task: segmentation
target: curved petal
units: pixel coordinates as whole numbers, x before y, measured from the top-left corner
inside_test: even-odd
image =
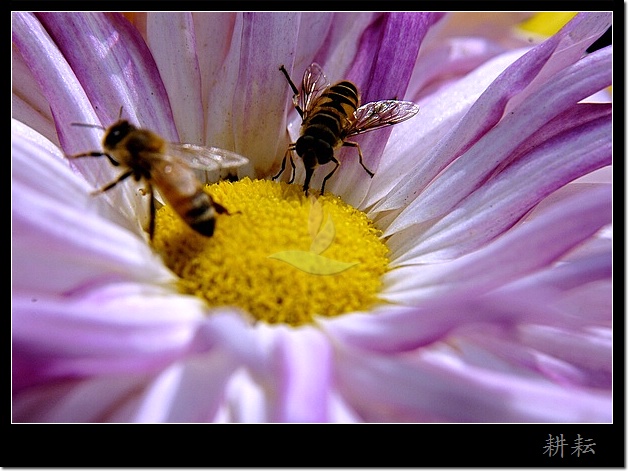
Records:
[[[285,136],[285,110],[288,92],[286,85],[278,69],[281,64],[288,64],[293,60],[295,47],[298,41],[299,14],[295,13],[276,14],[263,12],[243,13],[241,36],[238,78],[233,99],[233,127],[236,146],[235,151],[252,159],[257,175],[266,175],[275,162],[284,154],[286,147],[280,145],[279,136]]]
[[[179,141],[173,122],[168,96],[151,53],[137,30],[121,14],[107,13],[56,13],[41,13],[37,15],[75,74],[77,79],[89,98],[102,123],[108,125],[117,120],[121,106],[125,118],[142,126],[156,131],[170,141]],[[67,108],[67,103],[61,102],[59,97],[47,95],[53,110]],[[58,123],[63,127],[68,125],[67,121]],[[68,121],[77,121],[77,116]]]
[[[235,367],[233,360],[226,351],[215,351],[204,355],[191,358],[165,369],[155,378],[148,385],[131,409],[133,413],[131,422],[170,423],[208,422],[213,420],[223,399],[225,385],[233,372]]]
[[[59,146],[58,137],[55,129],[52,115],[46,99],[33,75],[24,60],[14,43],[12,46],[12,117],[35,128],[49,140]]]
[[[396,13],[384,14],[371,23],[362,36],[359,49],[352,65],[346,76],[348,80],[354,81],[360,91],[361,103],[390,99],[403,99],[410,79],[422,40],[430,27],[443,16],[438,13]],[[358,207],[366,195],[371,180],[355,157],[347,158],[346,150],[338,158],[346,163],[342,167],[342,178],[337,178],[330,182],[330,191],[342,195],[349,204]],[[376,132],[362,136],[355,140],[361,146],[364,156],[364,164],[372,171],[376,171],[391,130],[381,129]]]
[[[592,123],[566,132],[552,139],[512,165],[496,177],[483,185],[443,218],[429,227],[418,224],[393,235],[389,241],[393,253],[404,253],[395,263],[411,261],[442,260],[465,254],[478,248],[510,227],[544,197],[576,178],[611,163],[612,147],[610,139],[611,123],[610,117],[596,120]],[[405,219],[400,224],[406,224],[414,216],[409,213],[398,217]],[[412,248],[408,245],[412,239]]]
[[[408,199],[414,199],[421,188],[425,185],[438,173],[438,169],[455,144],[449,144],[441,149],[443,138],[454,140],[465,136],[469,130],[464,126],[456,126],[471,107],[479,107],[481,102],[477,99],[487,87],[512,63],[526,52],[523,48],[500,55],[484,64],[466,76],[422,101],[419,113],[413,118],[394,127],[369,191],[369,195],[364,204],[367,208],[374,204],[373,212],[391,210],[409,204]],[[397,193],[396,186],[400,187],[406,183],[413,189],[409,193],[401,192]],[[490,112],[491,103],[482,108],[482,113]],[[477,115],[475,120],[469,120],[468,125],[477,126]],[[456,128],[459,132],[451,133],[452,128]]]
[[[545,113],[554,113],[550,119],[562,110],[546,106],[550,93],[552,104],[562,95],[565,99],[563,105],[568,106],[573,103],[568,98],[570,90],[565,88],[570,82],[577,95],[571,99],[581,99],[610,84],[610,68],[591,64],[589,69],[602,82],[594,85],[595,79],[588,81],[589,72],[584,72],[580,79],[588,83],[579,84],[570,80],[571,68],[567,66],[579,59],[584,51],[608,26],[608,15],[593,15],[593,22],[585,15],[576,17],[564,30],[533,49],[514,63],[495,80],[472,108],[422,164],[412,171],[376,210],[388,210],[407,205],[407,195],[418,196],[428,183],[451,161],[467,149],[500,119],[505,108],[514,108],[515,104],[522,106],[520,95],[527,97],[533,92],[539,94],[539,88],[544,89],[546,94],[537,103],[529,104],[513,116],[509,113],[504,120],[543,119],[540,109]],[[546,76],[548,68],[552,70],[551,83],[555,85],[556,74],[562,67],[570,70],[561,72],[566,81],[550,92],[547,81],[539,80],[536,76]],[[483,156],[493,158],[511,145],[511,141],[503,143],[491,150],[474,155],[472,162],[481,161]],[[532,123],[522,123],[513,128],[529,131],[525,136],[530,136],[539,125],[528,128]],[[583,64],[574,66],[574,72],[588,66],[589,59]],[[526,140],[518,135],[516,143]],[[580,86],[590,91],[579,90]],[[431,214],[437,214],[431,208]]]
[[[99,149],[103,131],[98,129],[89,130],[72,126],[72,122],[108,126],[118,118],[122,105],[124,113],[133,122],[157,131],[169,140],[177,140],[166,93],[151,55],[136,29],[122,15],[90,13],[42,13],[37,15],[22,13],[13,13],[13,40],[45,95],[54,117],[60,142],[67,153],[74,153]],[[112,166],[97,159],[77,159],[71,162],[89,181],[101,186],[113,180],[118,173]],[[129,218],[145,213],[146,202],[130,189],[122,185],[120,189],[100,196],[125,212]]]
[[[590,55],[576,64],[556,74],[553,81],[533,95],[515,111],[513,110],[466,152],[441,173],[425,191],[403,211],[412,213],[415,223],[429,220],[447,213],[459,202],[481,184],[493,170],[508,158],[531,135],[555,117],[575,106],[577,102],[594,92],[611,84],[611,49],[606,49]],[[402,217],[387,230],[389,234],[408,226],[411,221]]]
[[[445,38],[435,42],[430,37],[428,33],[418,57],[408,89],[406,97],[414,101],[423,101],[426,97],[439,89],[453,84],[491,59],[500,54],[507,52],[504,47],[484,37],[475,37],[469,36]]]
[[[337,47],[337,40],[333,36],[333,31],[338,28],[338,24],[344,25],[342,17],[343,13],[323,12],[303,12],[300,17],[298,31],[298,40],[294,58],[292,68],[297,73],[302,73],[312,62],[325,63],[327,54],[329,54],[331,48]],[[351,21],[356,21],[353,15],[351,15]]]
[[[35,280],[41,282],[40,288],[45,292],[51,289],[67,290],[87,280],[99,267],[106,272],[113,270],[143,279],[163,280],[171,277],[158,259],[142,239],[128,229],[135,227],[131,221],[125,219],[116,209],[109,207],[104,199],[88,195],[84,183],[71,173],[65,161],[59,158],[58,150],[40,145],[22,133],[23,126],[13,125],[17,132],[12,135],[12,156],[13,162],[12,185],[12,229],[15,263],[13,267],[14,287],[27,286],[33,288]],[[46,269],[46,276],[32,277],[32,273],[36,272],[43,276],[42,269]]]
[[[204,119],[200,70],[197,56],[195,30],[191,13],[179,12],[148,12],[146,20],[146,32],[147,42],[159,70],[159,75],[164,84],[172,109],[174,120],[181,142],[203,145],[215,145],[204,141]]]
[[[535,270],[563,254],[589,238],[611,220],[611,188],[602,187],[571,198],[540,216],[516,228],[483,249],[475,252],[444,265],[432,265],[433,274],[443,270],[449,273],[440,281],[458,282],[479,288],[483,280],[493,279],[493,282],[504,283],[510,276],[517,277]],[[395,261],[396,264],[415,263],[419,258],[420,248],[411,248]],[[496,276],[502,279],[497,281]],[[578,218],[574,220],[569,217]]]
[[[106,376],[96,377],[84,380],[68,380],[61,382],[49,384],[23,392],[12,399],[12,421],[17,422],[64,423],[124,422],[129,421],[130,415],[119,412],[134,402],[142,388],[146,378],[142,375],[113,377]]]
[[[526,339],[521,339],[517,334],[505,329],[485,325],[470,329],[455,338],[454,342],[456,350],[463,355],[466,361],[477,367],[492,369],[499,371],[509,371],[526,376],[532,374],[541,376],[556,384],[566,388],[575,387],[606,388],[610,389],[610,382],[599,380],[603,376],[598,372],[593,373],[581,367],[572,361],[580,355],[592,353],[590,349],[582,348],[574,344],[570,345],[575,355],[562,355],[565,359],[549,354]],[[583,345],[587,342],[591,342],[591,335],[583,335]],[[564,329],[554,329],[554,334],[558,336],[564,333]],[[567,330],[566,334],[573,333]]]
[[[556,48],[556,40],[549,40],[520,57],[494,80],[465,115],[419,166],[411,172],[410,176],[399,184],[388,197],[385,204],[376,209],[383,210],[388,210],[400,207],[400,198],[408,194],[417,196],[433,178],[453,160],[468,149],[500,120],[504,109],[509,99],[529,85],[549,59]]]
[[[217,336],[218,342],[232,352],[247,352],[243,355],[236,353],[243,365],[229,381],[226,387],[225,401],[217,417],[218,421],[257,422],[324,422],[329,420],[330,414],[338,413],[331,403],[331,350],[327,340],[320,332],[310,327],[294,329],[283,326],[271,326],[263,324],[258,324],[243,335],[233,336],[233,332]],[[233,348],[234,342],[241,342],[241,347]],[[232,338],[227,343],[224,338]]]
[[[273,422],[326,422],[328,418],[329,399],[331,378],[331,348],[324,336],[313,328],[305,328],[296,330],[279,328],[275,335],[272,355],[270,359],[272,374],[276,382],[272,387],[276,393],[271,401],[269,420]]]
[[[187,352],[204,312],[204,305],[196,298],[177,295],[173,290],[117,280],[101,276],[100,282],[105,286],[83,286],[81,291],[62,295],[49,295],[24,288],[15,290],[13,298],[13,354],[20,370],[14,370],[15,380],[14,386],[25,386],[56,378],[128,372],[150,371],[162,367]],[[133,312],[133,318],[129,317],[128,312]]]
[[[19,12],[12,15],[13,36],[13,42],[43,93],[50,108],[57,127],[58,138],[62,145],[66,145],[68,138],[63,134],[72,122],[96,123],[95,114],[89,100],[70,66],[44,27],[34,15],[30,13]],[[77,139],[72,141],[79,147],[68,150],[75,151],[83,150],[87,148],[97,148],[99,141],[93,132],[90,139],[81,140],[80,137],[89,134],[84,132],[76,135]]]
[[[610,249],[603,252],[563,262],[507,284],[485,297],[450,291],[446,296],[439,296],[436,288],[433,298],[422,300],[416,307],[389,306],[381,307],[368,314],[356,314],[320,322],[322,327],[333,338],[340,342],[353,344],[362,348],[385,352],[406,351],[444,338],[456,329],[475,324],[484,325],[488,322],[493,322],[497,325],[511,325],[515,323],[535,323],[575,329],[593,325],[610,326],[612,309],[609,293],[605,288],[612,278],[612,260]],[[413,294],[411,290],[407,299],[398,292],[397,297],[405,302],[410,302]],[[405,277],[420,276],[413,272]]]
[[[610,394],[584,388],[563,388],[541,380],[525,378],[513,374],[494,372],[455,361],[450,355],[426,352],[412,361],[407,361],[355,351],[344,350],[339,358],[338,377],[343,395],[362,416],[366,421],[385,422],[405,421],[422,422],[444,421],[463,422],[578,422],[612,422]],[[387,404],[385,408],[375,406],[383,403]]]
[[[527,99],[528,95],[536,91],[536,88],[549,81],[553,81],[556,73],[580,60],[586,53],[588,48],[612,25],[612,12],[580,12],[556,34],[549,40],[558,40],[556,51],[539,74],[533,85],[511,100],[508,107],[514,108]]]
[[[612,353],[613,347],[611,329],[607,329],[602,332],[584,332],[570,331],[559,327],[539,326],[523,326],[520,335],[528,348],[533,348],[538,351],[577,366],[579,371],[584,377],[580,384],[585,386],[612,389]],[[607,300],[609,292],[605,291],[604,296]]]

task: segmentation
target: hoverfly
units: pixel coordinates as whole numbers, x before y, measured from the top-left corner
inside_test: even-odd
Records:
[[[372,178],[374,173],[365,166],[361,149],[358,143],[345,140],[351,136],[405,121],[418,113],[419,106],[409,101],[387,100],[367,103],[361,106],[357,87],[351,82],[344,80],[331,86],[318,63],[312,63],[305,71],[300,92],[297,88],[283,65],[279,66],[294,93],[293,104],[302,119],[300,135],[296,142],[290,144],[283,159],[280,172],[272,178],[276,179],[284,172],[288,156],[292,169],[292,175],[289,184],[294,181],[296,171],[292,152],[296,151],[303,161],[305,169],[304,192],[308,194],[309,185],[315,168],[331,161],[337,165],[324,177],[321,189],[323,195],[326,182],[338,168],[340,163],[334,156],[334,150],[343,146],[356,147],[361,165]]]
[[[195,171],[197,169],[214,173],[228,169],[235,169],[246,164],[249,160],[235,153],[223,149],[187,144],[166,142],[161,136],[147,129],[138,128],[122,118],[107,128],[95,124],[73,123],[73,125],[100,128],[105,131],[102,143],[103,151],[93,151],[66,156],[71,159],[86,157],[107,157],[114,166],[121,166],[124,170],[116,179],[91,194],[104,193],[132,175],[136,181],[143,179],[147,186],[142,194],[148,194],[150,203],[148,233],[152,241],[155,225],[155,203],[153,191],[153,185],[188,226],[200,234],[209,237],[214,233],[216,214],[229,213],[225,207],[213,201],[212,197],[204,191],[204,185]]]

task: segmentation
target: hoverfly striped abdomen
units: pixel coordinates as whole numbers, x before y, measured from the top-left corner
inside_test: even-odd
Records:
[[[278,178],[285,169],[286,161],[289,155],[292,169],[292,176],[289,183],[293,183],[295,176],[295,167],[292,155],[294,150],[303,161],[305,170],[304,190],[307,195],[314,168],[332,161],[337,165],[324,177],[320,193],[324,193],[325,184],[338,168],[340,163],[334,156],[334,150],[342,146],[349,146],[357,149],[361,166],[371,177],[375,174],[364,165],[362,152],[358,143],[344,140],[354,135],[401,122],[415,115],[419,110],[418,106],[411,102],[392,100],[373,102],[360,106],[358,90],[354,84],[345,80],[331,86],[318,64],[313,63],[305,71],[300,92],[282,64],[280,68],[294,93],[293,102],[302,119],[301,134],[295,143],[290,144],[284,157],[280,171],[273,179]]]
[[[330,87],[319,97],[313,102],[309,111],[302,124],[302,136],[310,135],[324,140],[333,147],[337,147],[341,145],[345,133],[349,128],[354,114],[358,107],[359,103],[357,88],[350,82],[344,81]],[[322,164],[327,162],[319,162]]]

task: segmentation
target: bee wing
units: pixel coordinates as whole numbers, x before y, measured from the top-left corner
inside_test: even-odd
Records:
[[[312,63],[305,71],[303,76],[301,90],[298,98],[300,107],[303,111],[304,114],[303,119],[305,120],[311,105],[315,100],[324,90],[330,86],[330,84],[321,67],[316,63]]]
[[[168,143],[167,152],[170,158],[175,158],[181,163],[197,171],[197,175],[201,181],[208,183],[213,183],[225,178],[236,175],[239,168],[245,166],[249,161],[247,158],[239,154],[221,148],[183,143]]]
[[[419,106],[412,102],[393,100],[384,100],[376,102],[369,102],[359,107],[354,114],[355,119],[347,133],[347,137],[387,126],[397,124],[410,118],[417,114],[419,110]]]

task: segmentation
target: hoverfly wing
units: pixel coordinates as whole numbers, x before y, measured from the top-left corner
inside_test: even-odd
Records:
[[[305,71],[303,76],[301,89],[298,100],[298,103],[304,114],[303,118],[305,121],[312,104],[330,84],[321,67],[316,63],[312,63]]]
[[[357,109],[354,114],[355,119],[347,133],[347,137],[399,123],[408,119],[417,114],[419,110],[419,106],[412,102],[393,100],[382,100],[384,101],[371,102],[364,104]]]
[[[245,166],[249,161],[247,158],[239,154],[221,148],[197,145],[185,143],[168,143],[167,153],[177,159],[183,164],[195,170],[197,175],[200,180],[206,183],[214,183],[222,179],[237,175],[237,170],[241,167]]]

